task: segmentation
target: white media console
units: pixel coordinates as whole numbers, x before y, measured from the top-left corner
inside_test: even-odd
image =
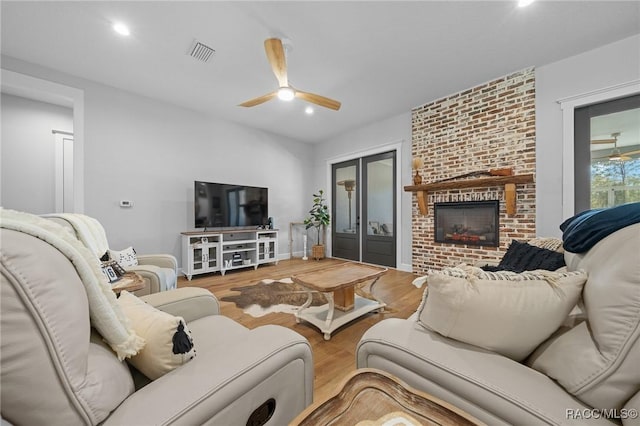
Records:
[[[257,270],[258,265],[266,263],[278,263],[277,257],[278,253],[278,230],[251,230],[242,229],[238,230],[212,231],[194,231],[182,232],[182,254],[183,272],[190,281],[194,275],[219,271],[224,275],[227,270],[252,267]]]

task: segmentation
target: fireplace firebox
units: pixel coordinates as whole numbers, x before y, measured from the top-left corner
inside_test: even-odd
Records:
[[[499,200],[490,200],[488,201],[450,202],[434,203],[434,242],[463,245],[484,246],[499,246]]]

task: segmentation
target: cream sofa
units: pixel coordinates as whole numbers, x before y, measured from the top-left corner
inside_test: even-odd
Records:
[[[138,265],[124,267],[128,271],[135,272],[147,280],[148,285],[134,293],[138,296],[146,295],[177,288],[177,260],[172,254],[148,254],[144,255],[136,254]],[[70,214],[55,214],[45,215],[46,218],[61,225],[93,251],[99,259],[109,247],[104,228],[96,219],[79,214]],[[83,223],[89,223],[95,228],[93,233],[85,233],[88,235],[80,235],[84,228]]]
[[[1,314],[0,370],[1,374],[0,401],[3,424],[28,425],[73,425],[77,424],[132,425],[189,424],[232,425],[258,424],[285,425],[312,402],[313,382],[313,363],[310,345],[304,337],[284,327],[264,326],[250,330],[219,314],[218,302],[210,292],[196,288],[184,288],[143,296],[145,301],[171,314],[183,316],[192,334],[197,356],[185,364],[155,380],[133,380],[138,374],[116,356],[90,324],[88,292],[73,264],[54,246],[29,234],[5,227],[6,222],[2,221],[0,258]]]
[[[380,322],[366,332],[357,346],[357,367],[362,368],[377,368],[391,373],[413,386],[451,403],[490,425],[585,424],[610,424],[639,425],[640,421],[637,416],[640,409],[640,223],[619,230],[603,239],[584,254],[565,253],[565,259],[569,270],[585,270],[589,275],[582,292],[586,317],[571,328],[560,330],[537,348],[529,358],[520,363],[494,352],[447,338],[418,324],[415,317],[406,320],[388,319]]]

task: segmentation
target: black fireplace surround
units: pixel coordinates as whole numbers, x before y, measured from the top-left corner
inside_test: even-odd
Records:
[[[434,242],[462,245],[483,246],[499,246],[499,200],[490,200],[488,201],[450,202],[434,203]]]

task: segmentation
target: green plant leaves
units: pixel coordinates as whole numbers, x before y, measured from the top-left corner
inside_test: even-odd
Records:
[[[309,217],[303,220],[307,230],[308,229],[314,226],[317,230],[318,234],[318,240],[319,242],[320,229],[329,225],[330,223],[330,216],[328,207],[325,203],[324,194],[324,190],[319,190],[317,194],[313,194],[313,203],[312,207],[309,211]]]

